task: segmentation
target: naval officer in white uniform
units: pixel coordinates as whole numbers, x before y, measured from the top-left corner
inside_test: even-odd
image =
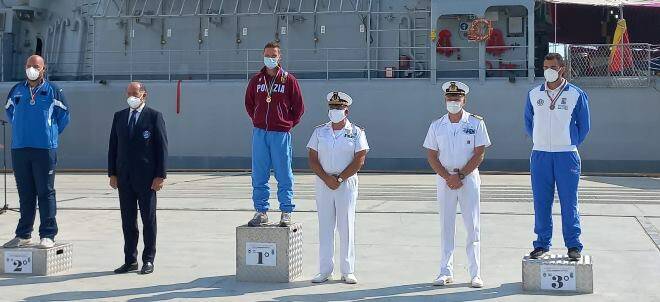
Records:
[[[317,176],[315,184],[316,199],[319,224],[319,273],[313,278],[312,283],[322,283],[331,278],[334,268],[334,247],[335,229],[338,229],[340,240],[340,268],[343,281],[349,284],[358,283],[354,273],[355,254],[354,239],[355,208],[358,195],[358,180],[357,173],[364,164],[367,153],[369,149],[364,129],[350,122],[347,117],[352,100],[350,96],[342,92],[332,92],[327,95],[329,110],[328,114],[330,121],[315,128],[307,145],[309,152],[309,165]]]
[[[448,113],[431,124],[423,145],[428,151],[428,162],[437,175],[437,198],[439,205],[439,212],[441,219],[441,260],[440,273],[433,284],[441,286],[453,282],[453,261],[456,209],[459,203],[467,235],[466,248],[472,287],[483,287],[483,282],[480,275],[480,187],[481,181],[479,175],[478,167],[484,159],[485,148],[491,145],[483,118],[469,113],[463,109],[469,89],[466,84],[456,81],[452,81],[442,84]]]

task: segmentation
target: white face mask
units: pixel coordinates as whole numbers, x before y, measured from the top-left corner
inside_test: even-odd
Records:
[[[273,69],[277,67],[278,63],[278,62],[277,58],[264,57],[264,65],[269,69]]]
[[[452,114],[455,114],[460,112],[462,108],[462,106],[461,102],[455,101],[450,101],[446,102],[447,111]]]
[[[345,110],[341,109],[330,109],[328,113],[329,118],[331,122],[336,123],[338,123],[342,121],[346,116]]]
[[[548,83],[551,83],[557,81],[559,78],[559,72],[556,70],[549,68],[545,70],[544,71],[544,77]]]
[[[132,96],[127,98],[127,102],[130,108],[135,109],[139,108],[141,105],[142,104],[142,100],[139,98]]]
[[[29,80],[34,81],[38,79],[40,75],[40,74],[39,70],[33,67],[30,67],[26,69],[26,75]]]

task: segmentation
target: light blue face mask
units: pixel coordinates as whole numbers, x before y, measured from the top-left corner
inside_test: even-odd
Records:
[[[264,57],[264,65],[269,69],[273,69],[277,67],[278,63],[278,62],[277,58]]]

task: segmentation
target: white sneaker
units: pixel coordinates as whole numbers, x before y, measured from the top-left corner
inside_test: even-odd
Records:
[[[39,245],[39,248],[46,249],[54,247],[55,244],[53,240],[49,238],[42,238]]]
[[[451,276],[444,275],[440,275],[434,280],[433,285],[436,286],[443,286],[453,282],[453,277]]]
[[[17,248],[27,246],[31,244],[31,239],[25,239],[18,237],[16,237],[14,238],[3,245],[4,248]]]
[[[319,273],[310,281],[313,283],[323,283],[329,280],[332,274],[325,274]]]
[[[343,274],[341,280],[343,281],[347,284],[357,284],[357,280],[354,274]]]
[[[471,287],[476,288],[482,288],[484,284],[482,280],[479,276],[477,276],[473,278],[471,282]]]

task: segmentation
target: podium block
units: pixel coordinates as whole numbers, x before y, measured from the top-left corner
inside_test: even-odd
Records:
[[[303,243],[302,224],[295,223],[288,227],[270,226],[258,227],[240,226],[236,228],[236,277],[238,281],[265,282],[291,282],[302,275],[303,255]]]
[[[57,242],[54,247],[47,249],[42,249],[34,245],[18,248],[0,248],[0,255],[2,255],[2,261],[0,261],[0,274],[7,276],[16,276],[20,275],[35,276],[47,276],[67,271],[72,268],[72,262],[73,249],[71,243]]]
[[[593,276],[592,257],[588,255],[582,255],[581,259],[577,261],[570,261],[567,255],[547,254],[538,259],[530,259],[529,256],[525,256],[522,261],[522,268],[523,290],[528,291],[552,291],[565,292],[588,293],[593,293]]]

